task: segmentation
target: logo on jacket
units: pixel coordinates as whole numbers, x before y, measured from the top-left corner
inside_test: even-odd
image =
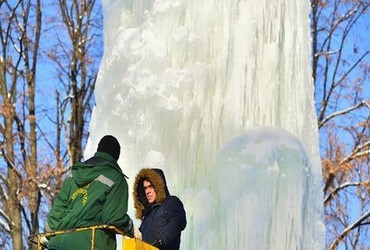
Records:
[[[89,184],[85,186],[86,187],[76,189],[72,194],[71,196],[71,200],[74,201],[78,196],[82,196],[82,198],[81,202],[83,206],[87,203],[88,199],[88,190],[87,190],[89,186]]]

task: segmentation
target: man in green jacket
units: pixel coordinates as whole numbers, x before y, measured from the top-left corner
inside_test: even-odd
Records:
[[[75,163],[72,167],[72,172],[64,182],[61,190],[56,198],[47,218],[46,231],[56,231],[105,224],[116,226],[126,232],[128,236],[133,236],[134,230],[133,224],[131,218],[127,215],[128,201],[128,185],[124,175],[117,163],[120,153],[120,145],[116,138],[110,135],[106,135],[100,141],[96,152],[93,157],[84,162]],[[91,230],[87,231],[68,233],[51,237],[48,244],[48,249],[83,250],[91,249]],[[114,233],[106,230],[96,230],[95,241],[95,249],[107,250],[116,249],[116,238]]]

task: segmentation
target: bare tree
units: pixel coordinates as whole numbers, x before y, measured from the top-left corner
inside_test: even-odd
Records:
[[[102,19],[100,5],[92,1],[59,0],[58,8],[40,0],[20,0],[16,1],[0,1],[0,36],[1,42],[0,69],[0,219],[0,248],[24,249],[28,235],[39,232],[39,222],[41,222],[41,230],[50,204],[57,193],[70,166],[75,162],[81,160],[88,133],[87,125],[90,118],[92,106],[94,103],[93,94],[98,67],[102,52]],[[55,77],[44,78],[40,77],[45,70]],[[56,95],[45,95],[45,89],[52,91]],[[40,10],[48,9],[47,15]],[[30,243],[29,248],[33,247]]]
[[[41,26],[41,5],[40,0],[35,1],[1,1],[0,5],[1,9],[0,35],[2,52],[0,60],[0,109],[1,121],[0,126],[1,140],[0,144],[1,154],[1,167],[0,199],[2,207],[1,216],[4,222],[2,226],[2,232],[11,236],[13,249],[23,249],[23,240],[22,219],[27,228],[29,233],[38,232],[38,217],[40,196],[37,183],[37,150],[35,90],[36,82],[36,72]]]
[[[99,24],[101,17],[93,17],[96,0],[72,0],[74,1],[59,0],[59,6],[62,19],[68,38],[63,37],[59,37],[57,47],[60,49],[55,51],[56,55],[51,57],[57,64],[61,66],[60,79],[65,89],[65,100],[61,103],[61,107],[60,111],[63,118],[68,110],[69,115],[68,120],[62,122],[65,129],[65,135],[68,142],[68,148],[70,163],[72,164],[82,159],[84,144],[87,138],[87,126],[92,110],[94,92],[97,73],[96,61],[101,58],[100,44],[96,44],[96,36],[101,35],[101,22],[98,30],[95,25]]]
[[[335,249],[339,246],[349,249],[366,249],[370,247],[369,241],[370,217],[370,173],[369,169],[370,149],[370,94],[369,77],[370,47],[368,34],[370,30],[369,15],[370,5],[369,1],[355,1],[337,0],[331,1],[311,0],[312,46],[312,64],[315,87],[316,108],[318,116],[318,126],[320,130],[321,152],[323,171],[325,201],[325,222],[327,231],[326,240],[328,249]]]

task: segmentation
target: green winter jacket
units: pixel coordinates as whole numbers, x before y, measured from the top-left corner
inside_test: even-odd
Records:
[[[127,215],[128,201],[128,186],[125,177],[116,161],[109,154],[102,152],[96,152],[94,156],[85,162],[76,163],[72,168],[72,173],[64,182],[62,188],[55,201],[48,215],[46,229],[48,231],[54,231],[84,227],[95,225],[106,224],[115,226],[127,232],[131,230],[132,226],[132,219]],[[81,250],[90,249],[91,245],[91,230],[81,232],[77,232],[54,236],[50,238],[48,249],[64,249],[69,250],[76,249]],[[116,249],[116,241],[115,234],[102,230],[97,230],[95,238],[95,249]]]

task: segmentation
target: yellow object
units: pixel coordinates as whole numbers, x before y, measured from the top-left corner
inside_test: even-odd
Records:
[[[159,249],[140,240],[133,238],[126,237],[123,231],[113,226],[107,225],[96,225],[87,227],[71,229],[64,230],[52,232],[41,233],[34,235],[29,236],[29,241],[37,245],[37,250],[46,249],[47,246],[43,245],[42,238],[63,234],[77,232],[82,231],[91,230],[91,250],[95,250],[95,234],[96,230],[101,229],[113,231],[117,234],[122,235],[122,249],[125,250],[159,250]]]
[[[134,238],[123,237],[122,240],[122,249],[127,250],[157,250],[159,249],[142,241]]]
[[[91,230],[91,250],[95,250],[95,234],[96,230],[101,229],[113,231],[115,234],[119,234],[124,236],[126,234],[122,230],[110,225],[96,225],[92,226],[80,228],[69,229],[52,232],[38,233],[40,234],[30,235],[28,240],[32,243],[37,245],[37,250],[40,250],[47,249],[47,245],[44,245],[44,243],[42,239],[51,236],[76,232]],[[152,248],[128,248],[131,249],[136,249],[150,250],[154,250],[158,249],[154,247]],[[142,242],[143,244],[148,245],[148,244]]]

